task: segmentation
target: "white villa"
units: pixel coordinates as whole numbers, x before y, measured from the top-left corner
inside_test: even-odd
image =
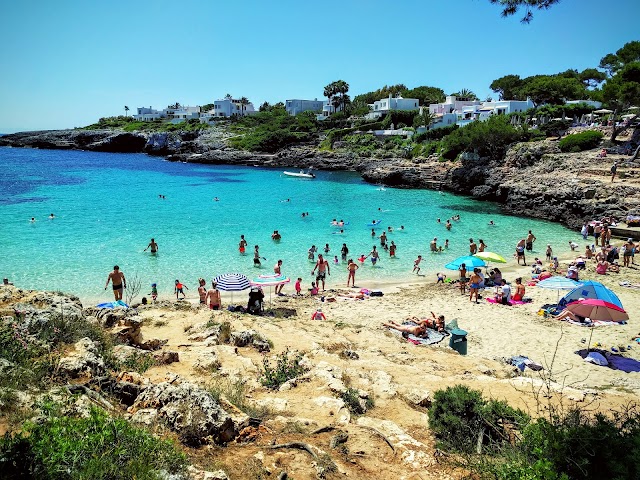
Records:
[[[194,118],[199,118],[200,114],[200,107],[198,106],[193,107],[189,106],[182,106],[176,109],[168,107],[162,110],[156,110],[151,107],[148,108],[144,107],[137,107],[137,114],[133,114],[133,118],[139,121],[151,121],[163,118],[171,119],[172,123],[177,123]]]
[[[375,120],[383,116],[392,110],[419,110],[419,100],[409,98],[405,99],[400,96],[395,98],[389,95],[389,97],[384,99],[379,100],[369,105],[371,112],[364,116],[368,120]]]
[[[135,120],[140,121],[151,121],[162,118],[166,118],[166,114],[163,109],[159,111],[154,109],[150,106],[149,108],[143,107],[137,107],[137,114],[132,115]]]
[[[321,112],[326,102],[322,100],[316,100],[318,99],[311,100],[295,99],[285,100],[285,108],[287,113],[294,116],[298,114],[306,111],[317,112]]]
[[[462,127],[474,121],[484,121],[493,115],[504,115],[519,112],[523,112],[535,107],[533,103],[529,98],[525,101],[515,100],[506,100],[486,102],[474,101],[463,101],[459,100],[454,96],[447,96],[445,102],[436,104],[429,105],[429,112],[436,116],[437,120],[430,128],[439,128],[455,124]]]
[[[214,117],[230,117],[233,115],[251,115],[257,113],[252,103],[250,102],[243,108],[239,99],[233,99],[226,98],[213,101],[214,106],[212,110],[200,116],[207,120]]]

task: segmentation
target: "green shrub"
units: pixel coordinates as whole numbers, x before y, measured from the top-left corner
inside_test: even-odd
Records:
[[[126,420],[113,418],[98,409],[93,409],[89,418],[50,417],[38,424],[27,424],[23,432],[12,437],[8,433],[0,441],[0,469],[3,478],[9,480],[27,478],[54,480],[61,479],[158,479],[160,470],[164,470],[170,473],[184,473],[187,459],[170,442],[157,439],[147,432],[133,427]]]
[[[566,121],[558,120],[553,120],[551,121],[539,126],[537,129],[547,137],[556,137],[563,133],[570,127],[572,122],[565,120]]]
[[[356,388],[348,387],[345,391],[340,394],[340,398],[344,401],[345,405],[351,413],[359,415],[364,414],[368,410],[374,406],[374,400],[369,396],[365,399],[361,399],[359,392]]]
[[[265,355],[263,362],[263,372],[260,380],[263,385],[272,389],[277,389],[281,385],[287,381],[296,378],[309,370],[300,364],[304,354],[298,352],[289,352],[288,349],[276,356],[276,363],[274,367]]]
[[[413,141],[417,143],[421,143],[426,141],[439,140],[450,134],[454,131],[460,128],[457,124],[451,124],[453,125],[428,130],[424,132],[417,134],[413,137]]]
[[[443,446],[456,451],[471,453],[475,451],[479,438],[482,434],[482,444],[487,444],[491,450],[508,441],[501,425],[505,423],[513,424],[518,427],[528,422],[528,416],[522,411],[513,409],[503,402],[483,399],[480,391],[470,389],[462,385],[457,385],[444,390],[440,390],[435,393],[433,403],[429,410],[429,426]]]
[[[563,152],[578,152],[594,148],[598,146],[603,138],[603,134],[598,131],[592,131],[591,130],[569,135],[561,139],[559,143],[560,150]]]

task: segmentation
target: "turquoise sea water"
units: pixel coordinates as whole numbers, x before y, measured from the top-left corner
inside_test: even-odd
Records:
[[[357,285],[412,278],[411,269],[418,254],[423,254],[422,272],[436,270],[452,259],[468,252],[468,238],[482,238],[491,250],[511,259],[515,244],[531,228],[537,236],[535,254],[542,256],[547,243],[551,243],[558,254],[566,251],[568,241],[577,235],[554,223],[524,218],[500,215],[497,206],[435,191],[384,188],[364,183],[357,174],[346,172],[318,172],[315,181],[283,177],[281,169],[172,163],[147,155],[0,148],[0,274],[22,287],[65,291],[77,294],[84,300],[111,299],[111,293],[103,290],[106,277],[116,263],[127,276],[138,275],[144,281],[143,294],[148,293],[150,284],[156,282],[161,297],[171,298],[174,280],[179,279],[191,289],[188,294],[195,296],[198,276],[209,280],[223,272],[241,272],[250,277],[271,273],[276,260],[283,259],[283,273],[292,277],[292,285],[284,290],[292,291],[295,278],[302,277],[305,289],[310,285],[313,265],[307,258],[307,250],[314,243],[320,251],[329,243],[331,261],[345,242],[353,259],[369,252],[380,240],[372,238],[369,223],[375,219],[396,230],[387,236],[398,245],[397,258],[391,259],[383,250],[377,267],[368,261],[357,271]],[[341,286],[346,283],[346,265],[331,263],[332,272],[326,287]],[[435,236],[441,246],[448,237],[451,248],[440,254],[429,254],[429,241]],[[342,236],[329,224],[334,217],[349,222]],[[153,236],[160,246],[157,257],[143,251]],[[263,268],[253,267],[253,245],[259,244]],[[246,257],[238,254],[238,240],[243,233],[249,243]],[[449,232],[444,228],[444,221],[456,213],[462,216]],[[279,230],[283,239],[277,243],[270,239],[274,230]],[[301,218],[301,212],[310,212],[307,218]],[[47,219],[51,212],[57,217],[53,220]],[[404,224],[405,233],[396,229]]]

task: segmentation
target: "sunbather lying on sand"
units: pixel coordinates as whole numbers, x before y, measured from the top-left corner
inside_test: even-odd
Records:
[[[381,324],[385,327],[392,328],[396,330],[417,336],[423,336],[426,332],[427,326],[423,323],[416,325],[402,325],[397,323],[393,321],[388,321],[390,322]]]
[[[427,317],[420,319],[414,316],[413,317],[409,317],[405,320],[415,323],[419,325],[424,324],[428,328],[442,332],[445,330],[445,319],[444,315],[440,315],[436,316],[434,312],[431,312],[432,318]]]

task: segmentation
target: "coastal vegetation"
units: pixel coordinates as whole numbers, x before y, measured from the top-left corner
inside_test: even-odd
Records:
[[[85,130],[117,129],[129,132],[139,131],[144,132],[179,132],[183,131],[194,132],[198,132],[206,130],[210,128],[209,124],[200,122],[200,119],[191,119],[178,123],[172,123],[165,119],[158,119],[150,121],[139,121],[130,116],[118,116],[114,117],[102,117],[95,123],[81,128]]]
[[[42,405],[42,416],[39,421],[26,423],[20,433],[12,436],[7,434],[0,441],[0,468],[3,478],[9,480],[25,478],[46,479],[81,479],[85,478],[122,480],[135,478],[148,480],[161,478],[161,472],[176,474],[185,472],[187,464],[185,455],[177,450],[172,442],[159,439],[144,430],[132,426],[124,419],[112,417],[98,408],[92,408],[88,418],[77,418],[66,416],[60,411],[59,405],[49,401]]]
[[[638,478],[640,468],[635,460],[640,454],[640,412],[632,405],[620,410],[614,410],[608,415],[589,412],[587,408],[572,407],[565,410],[551,402],[542,409],[545,413],[537,419],[500,401],[483,398],[482,392],[460,385],[435,392],[433,404],[429,411],[429,425],[441,447],[457,455],[455,462],[485,478],[508,480],[536,479],[555,480],[612,478],[621,479]]]
[[[594,148],[598,146],[603,138],[603,133],[596,131],[586,131],[584,132],[576,133],[561,139],[559,145],[561,151],[574,153]]]

